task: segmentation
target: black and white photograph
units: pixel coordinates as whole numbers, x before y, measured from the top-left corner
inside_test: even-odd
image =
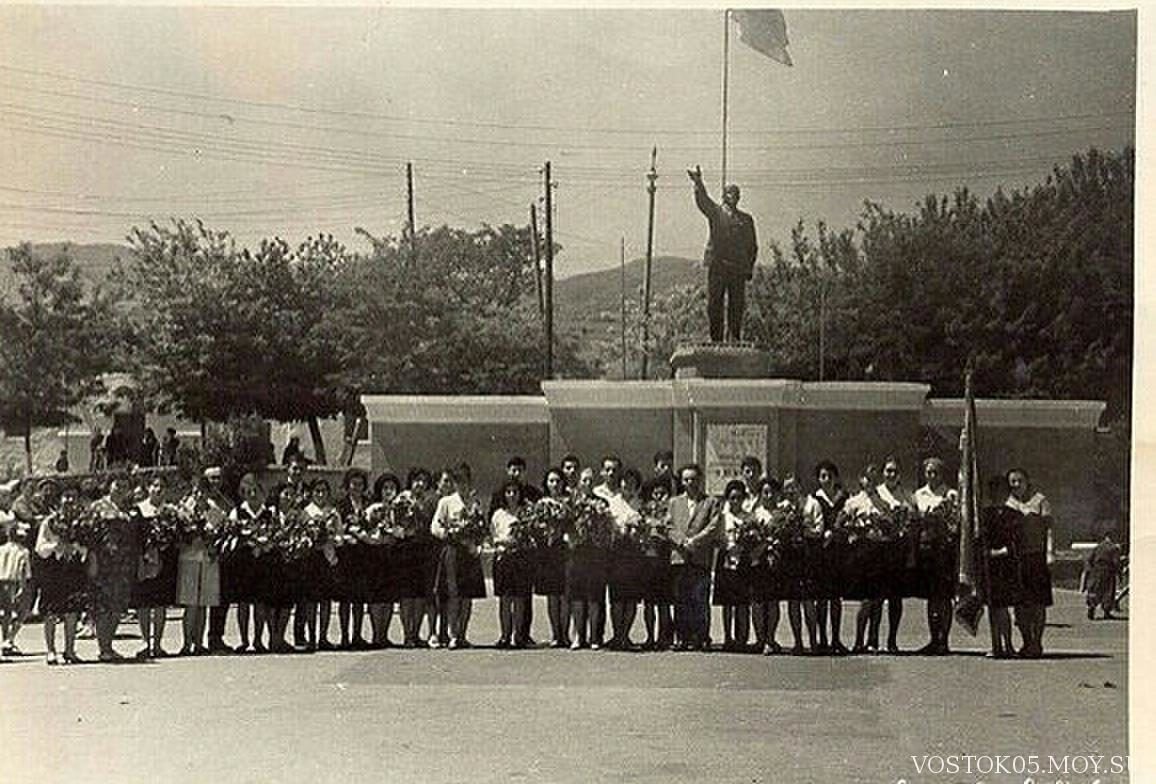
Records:
[[[1142,666],[1151,650],[1130,584],[1133,561],[1146,564],[1142,509],[1154,502],[1135,459],[1154,448],[1142,414],[1152,352],[1137,247],[1145,240],[1136,162],[1144,125],[1147,8],[1106,4],[1065,7],[456,7],[394,5],[0,4],[0,767],[6,780],[36,782],[746,782],[754,784],[1093,784],[1156,781],[1140,741]]]

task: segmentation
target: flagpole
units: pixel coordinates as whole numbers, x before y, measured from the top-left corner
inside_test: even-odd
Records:
[[[730,28],[729,19],[730,9],[724,9],[723,69],[722,88],[722,134],[721,157],[721,180],[720,193],[727,186],[727,138],[729,83],[729,32]]]

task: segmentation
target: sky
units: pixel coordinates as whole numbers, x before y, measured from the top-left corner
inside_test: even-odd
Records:
[[[549,159],[555,180],[556,273],[562,277],[618,264],[620,237],[630,259],[645,253],[649,151],[657,145],[655,254],[698,257],[706,236],[706,223],[694,208],[686,168],[699,164],[711,193],[719,193],[723,16],[722,10],[517,10],[4,6],[0,19],[0,244],[32,241],[121,242],[134,224],[194,216],[250,245],[275,234],[293,242],[328,232],[359,250],[367,249],[354,227],[379,235],[400,232],[406,216],[405,162],[414,162],[417,223],[428,226],[527,223],[530,205],[543,194],[541,167]],[[982,195],[1032,184],[1088,146],[1117,150],[1134,141],[1136,26],[1134,13],[786,9],[793,68],[774,62],[731,38],[728,179],[740,185],[763,245],[787,242],[796,221],[853,227],[865,199],[907,211],[925,196],[965,186]]]

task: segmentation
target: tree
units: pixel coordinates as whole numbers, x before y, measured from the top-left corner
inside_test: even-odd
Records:
[[[51,259],[37,255],[27,243],[8,250],[15,279],[15,290],[0,302],[0,421],[7,430],[17,430],[23,434],[27,472],[33,472],[31,438],[34,426],[55,426],[78,420],[69,410],[102,389],[101,374],[109,370],[111,342],[114,336],[111,302],[98,291],[85,291],[77,267],[65,249]]]
[[[375,237],[362,231],[374,248],[368,256],[355,258],[338,277],[340,293],[327,313],[323,330],[342,370],[335,377],[347,387],[368,391],[421,394],[537,394],[543,371],[544,335],[533,303],[534,283],[529,227],[487,226],[472,232],[446,226],[419,231],[416,259],[411,260],[408,244],[395,237]],[[593,370],[580,360],[572,340],[560,339],[554,355],[557,375],[576,377],[590,376]]]
[[[340,371],[339,358],[330,350],[324,326],[324,315],[336,306],[334,280],[350,257],[345,248],[330,237],[311,238],[293,250],[281,239],[263,240],[255,251],[240,249],[226,232],[212,231],[200,223],[177,221],[170,227],[152,224],[146,229],[135,228],[130,238],[134,253],[132,261],[118,271],[117,278],[131,307],[125,315],[135,339],[126,357],[159,406],[172,406],[193,420],[221,422],[253,414],[270,419],[308,422],[318,460],[325,463],[326,453],[316,419],[343,411],[350,392],[330,379]]]

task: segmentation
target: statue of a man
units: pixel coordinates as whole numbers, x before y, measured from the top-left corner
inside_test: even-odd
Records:
[[[696,204],[709,222],[709,237],[703,257],[707,266],[708,314],[711,342],[721,342],[725,336],[728,341],[740,341],[745,306],[745,285],[752,277],[758,250],[754,222],[749,214],[738,209],[740,190],[737,185],[729,184],[724,187],[721,206],[711,199],[702,180],[701,168],[697,166],[687,172],[693,184]],[[724,312],[726,327],[724,331]]]

